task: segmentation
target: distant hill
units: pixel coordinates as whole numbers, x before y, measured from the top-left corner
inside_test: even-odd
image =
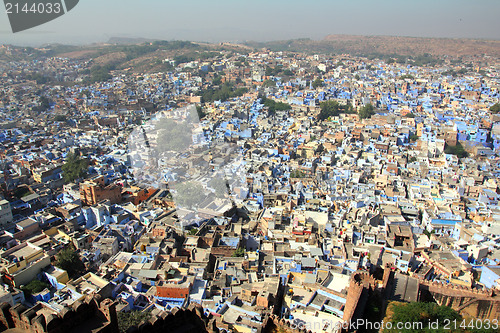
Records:
[[[57,56],[83,60],[93,60],[93,64],[97,66],[109,65],[109,68],[122,69],[128,69],[135,72],[166,71],[171,70],[170,65],[161,61],[167,59],[173,59],[178,63],[187,62],[197,59],[203,60],[219,56],[217,51],[237,52],[241,54],[247,54],[255,50],[264,48],[276,51],[288,51],[310,53],[339,54],[349,54],[394,61],[405,64],[409,59],[413,65],[435,65],[443,62],[442,56],[447,55],[453,57],[481,55],[500,57],[500,40],[484,40],[437,38],[425,38],[377,36],[330,35],[321,40],[301,39],[264,42],[248,42],[244,44],[228,43],[206,43],[186,41],[166,41],[141,38],[131,38],[113,37],[106,43],[79,46],[52,44],[39,48],[0,45],[0,61],[18,61]]]
[[[175,40],[170,41],[156,40],[152,40],[145,42],[140,39],[121,39],[113,38],[107,43],[61,49],[51,50],[51,55],[55,55],[74,59],[87,60],[92,59],[94,65],[104,66],[109,64],[109,68],[120,69],[127,69],[137,73],[144,72],[150,72],[167,71],[172,69],[170,64],[161,61],[165,59],[171,59],[178,63],[188,62],[197,59],[203,60],[221,55],[217,52],[223,50],[233,52],[238,52],[247,53],[252,50],[245,46],[225,43],[215,44]],[[119,43],[110,43],[114,41]]]
[[[382,36],[363,36],[341,35],[330,35],[324,38],[324,42],[333,46],[342,47],[352,52],[366,53],[371,52],[385,54],[418,55],[428,53],[432,55],[440,55],[459,56],[485,54],[492,56],[500,56],[500,40],[494,40],[457,39],[443,38],[424,38],[404,37]]]
[[[226,43],[207,43],[176,40],[167,41],[138,38],[129,38],[113,37],[106,43],[102,43],[86,45],[63,45],[57,44],[45,45],[41,48],[23,47],[8,45],[0,45],[0,61],[17,61],[39,59],[54,56],[84,61],[91,60],[94,67],[105,66],[109,69],[126,69],[136,72],[145,72],[166,71],[172,69],[170,64],[161,61],[165,59],[173,59],[177,63],[188,62],[197,59],[202,60],[220,56],[219,51],[236,52],[247,54],[253,50],[247,46],[238,44]]]
[[[500,40],[492,40],[459,39],[443,38],[424,38],[410,37],[376,36],[336,35],[329,35],[322,40],[300,39],[292,40],[274,41],[262,43],[256,42],[248,42],[247,45],[258,48],[268,48],[275,51],[290,51],[314,53],[327,53],[342,54],[365,55],[397,55],[416,56],[426,54],[437,56],[449,55],[453,57],[479,55],[485,54],[491,56],[500,57]]]
[[[118,37],[110,37],[107,43],[110,44],[140,44],[154,41],[157,39],[139,38],[138,38]]]

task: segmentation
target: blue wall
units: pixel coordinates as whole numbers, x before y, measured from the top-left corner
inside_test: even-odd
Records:
[[[491,268],[500,268],[500,266],[483,266],[480,281],[483,284],[488,288],[492,288],[492,287],[497,285],[498,284],[494,281],[500,278],[500,276],[490,269]]]

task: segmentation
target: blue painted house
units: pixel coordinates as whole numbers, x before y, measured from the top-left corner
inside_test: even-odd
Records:
[[[479,282],[483,284],[488,288],[496,287],[500,278],[500,266],[496,265],[498,266],[483,266],[481,276]]]

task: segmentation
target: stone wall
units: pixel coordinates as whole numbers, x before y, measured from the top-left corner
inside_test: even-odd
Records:
[[[423,280],[419,280],[419,286],[420,290],[428,291],[433,297],[439,305],[443,305],[448,306],[459,312],[462,316],[485,320],[486,319],[494,320],[495,319],[500,320],[500,296],[494,294],[493,290],[479,290],[463,286],[433,282]]]
[[[22,304],[18,304],[12,307],[7,303],[0,304],[0,330],[4,330],[12,328],[21,329],[31,333],[63,333],[76,328],[82,328],[91,325],[94,332],[111,333],[118,333],[118,326],[116,316],[115,303],[110,300],[105,300],[99,305],[95,298],[89,298],[83,302],[77,302],[71,307],[66,307],[59,313],[51,309],[40,303],[29,309]]]
[[[118,333],[118,322],[115,302],[107,298],[99,303],[99,296],[89,297],[83,302],[77,302],[71,307],[66,307],[59,313],[47,307],[42,302],[29,309],[20,303],[13,307],[8,303],[0,303],[0,331],[14,328],[21,329],[29,333],[65,333],[69,331],[75,331],[101,333]],[[202,332],[212,333],[219,332],[215,320],[209,320],[204,316],[202,307],[196,304],[192,304],[186,309],[173,309],[170,313],[163,312],[137,327],[130,327],[128,332],[152,333],[161,332],[197,333]]]
[[[208,320],[203,313],[203,310],[201,306],[196,304],[190,304],[187,309],[174,308],[170,313],[163,312],[159,315],[142,324],[138,327],[132,327],[127,330],[127,333],[158,333],[162,332],[183,333],[214,333],[219,332],[215,320],[216,319]]]

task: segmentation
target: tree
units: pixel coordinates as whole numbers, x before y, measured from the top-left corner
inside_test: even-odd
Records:
[[[192,56],[188,54],[181,54],[183,55],[178,55],[173,58],[175,59],[173,59],[176,65],[182,64],[183,63],[187,63],[195,60],[196,59]]]
[[[320,120],[324,120],[334,116],[338,116],[340,113],[340,105],[337,101],[331,100],[327,100],[329,101],[325,101],[320,104],[320,112],[318,116]]]
[[[266,66],[265,75],[268,76],[277,76],[281,73],[283,72],[283,67],[282,65],[278,65],[273,68]]]
[[[88,163],[86,159],[79,158],[75,153],[71,153],[67,155],[66,163],[62,166],[63,176],[65,181],[69,183],[77,179],[85,177],[87,173]]]
[[[244,257],[245,253],[245,249],[241,247],[238,248],[233,252],[232,257]]]
[[[414,134],[413,134],[409,137],[410,141],[414,142],[418,140],[419,139],[418,135]]]
[[[39,293],[45,289],[50,287],[50,285],[37,279],[31,281],[25,286],[20,287],[23,291],[25,295],[25,297],[29,297],[33,294]]]
[[[414,76],[410,74],[405,74],[401,76],[398,78],[402,80],[407,79],[414,80]]]
[[[208,182],[208,186],[215,190],[215,194],[220,198],[220,197],[224,197],[227,195],[228,191],[227,183],[225,179],[223,179],[216,177],[217,178],[213,178]]]
[[[233,83],[225,82],[216,89],[214,88],[209,88],[201,92],[202,102],[211,102],[220,100],[220,101],[224,102],[231,98],[237,97],[241,96],[247,92],[247,89],[242,87],[240,88],[236,88]]]
[[[495,103],[497,104],[492,105],[489,109],[491,112],[498,113],[500,112],[500,103]]]
[[[43,111],[47,110],[50,106],[50,101],[47,97],[43,96],[41,96],[40,99],[40,107],[42,111]]]
[[[191,208],[195,207],[207,198],[201,183],[194,181],[188,181],[175,184],[175,189],[174,200],[176,204],[187,208]]]
[[[323,82],[320,78],[316,78],[312,83],[312,87],[315,89],[322,86],[323,84]]]
[[[337,116],[342,113],[346,113],[348,114],[353,113],[355,112],[351,103],[343,104],[341,104],[334,100],[328,100],[320,103],[320,112],[318,116],[318,120],[323,120],[327,119],[331,117]]]
[[[151,317],[151,313],[149,311],[145,312],[139,311],[121,312],[117,312],[117,318],[119,331],[122,333],[125,333],[129,328],[134,326],[137,327],[142,323],[147,321]]]
[[[40,96],[39,103],[39,105],[34,107],[33,106],[33,111],[45,111],[50,108],[50,100],[46,97],[44,96]]]
[[[448,322],[455,322],[460,323],[462,319],[459,313],[447,306],[440,306],[434,303],[418,302],[405,303],[397,302],[391,302],[388,307],[387,312],[388,316],[384,319],[384,323],[390,323],[393,325],[385,325],[384,333],[393,332],[451,332],[445,329],[445,324]],[[400,327],[399,323],[414,323],[409,329],[404,325]],[[466,332],[466,330],[461,330],[457,324],[457,328],[453,327],[453,332]],[[434,323],[438,323],[438,329],[434,329],[430,327],[430,323]],[[419,329],[414,329],[419,326]]]
[[[276,83],[273,81],[268,79],[264,81],[262,85],[264,86],[262,87],[271,87],[276,86]]]
[[[304,178],[305,176],[304,172],[303,172],[300,170],[293,170],[290,174],[290,178]]]
[[[74,247],[70,246],[60,251],[57,255],[57,259],[56,266],[66,271],[70,278],[76,277],[79,273],[83,271],[85,267]]]
[[[90,74],[90,78],[88,79],[88,83],[103,82],[111,79],[113,77],[110,73],[110,71],[115,69],[115,66],[111,64],[108,64],[103,66],[99,65],[95,65],[95,66],[91,68]]]
[[[347,105],[341,105],[341,106],[343,109],[343,113],[350,114],[356,113],[352,104],[350,103],[345,104]]]
[[[220,85],[222,83],[222,79],[219,75],[215,75],[212,81],[213,86],[214,85]]]
[[[367,104],[359,109],[359,112],[358,112],[360,119],[364,119],[371,118],[371,116],[375,114],[374,108],[372,104]]]
[[[13,193],[15,197],[20,199],[21,198],[29,195],[32,194],[32,193],[26,185],[24,185],[17,187],[14,191],[14,193]]]
[[[54,121],[59,122],[65,122],[67,120],[66,116],[62,115],[57,115],[54,119]]]
[[[158,130],[157,133],[158,137],[157,138],[158,146],[157,144],[158,153],[160,154],[166,151],[184,152],[185,150],[189,148],[192,143],[192,138],[188,121],[178,121],[168,118],[162,118],[157,125]],[[197,113],[203,116],[203,110],[197,108]],[[191,119],[194,115],[190,114]]]
[[[50,78],[39,73],[35,73],[27,76],[27,79],[31,80],[35,80],[37,84],[44,84],[50,81]]]
[[[292,109],[291,105],[287,103],[279,102],[277,102],[271,99],[266,98],[262,98],[261,103],[266,107],[267,107],[271,116],[275,115],[276,111],[284,111]]]

